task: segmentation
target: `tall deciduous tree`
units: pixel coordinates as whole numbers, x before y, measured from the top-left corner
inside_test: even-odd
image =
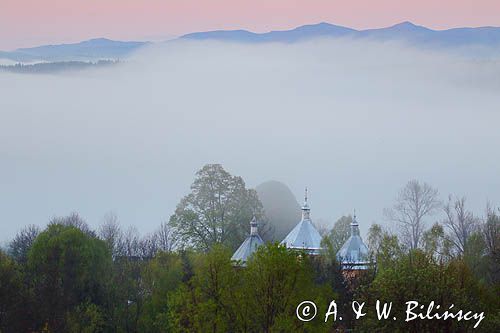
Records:
[[[111,268],[111,256],[104,242],[83,232],[75,227],[53,223],[49,225],[47,229],[38,236],[31,249],[28,256],[28,267],[34,287],[35,302],[37,307],[39,318],[39,329],[44,326],[54,331],[64,331],[68,329],[68,323],[65,318],[83,302],[91,302],[97,305],[104,305],[106,300],[106,286],[110,278]]]
[[[29,331],[30,327],[29,318],[30,320],[29,311],[26,307],[27,300],[25,294],[20,266],[0,250],[0,332],[16,332]]]
[[[178,240],[178,236],[173,228],[166,222],[162,222],[160,226],[155,233],[157,242],[158,249],[163,252],[172,252],[176,248]]]
[[[497,213],[500,209],[497,211],[488,205],[486,215],[487,215],[486,220],[480,227],[484,241],[485,250],[481,259],[486,262],[486,268],[483,277],[492,284],[496,284],[500,290],[500,217]]]
[[[378,299],[382,302],[392,302],[391,318],[393,315],[398,320],[378,320],[375,311],[367,311],[367,315],[363,319],[356,322],[358,330],[362,332],[473,332],[476,321],[436,320],[415,320],[407,322],[403,319],[406,317],[406,301],[415,300],[426,306],[431,302],[435,302],[435,306],[440,305],[441,309],[447,309],[454,303],[454,309],[463,309],[464,313],[470,310],[476,312],[485,311],[486,316],[477,330],[483,332],[493,332],[498,330],[498,316],[495,310],[489,310],[498,307],[498,297],[476,279],[461,259],[455,259],[446,263],[436,262],[432,256],[426,254],[420,250],[413,250],[398,257],[392,264],[381,269],[363,297],[358,298],[367,302],[366,307],[374,309],[375,303]],[[423,314],[425,310],[421,310]]]
[[[352,223],[352,216],[350,215],[348,216],[343,216],[338,219],[329,233],[324,237],[323,242],[328,242],[331,244],[326,244],[334,253],[338,252],[345,242],[350,236],[351,230],[350,224]]]
[[[448,237],[446,237],[443,226],[439,223],[435,223],[431,228],[424,232],[423,237],[423,247],[426,253],[436,259],[441,261],[451,258],[451,253],[452,243],[450,242]]]
[[[453,199],[450,195],[447,204],[443,207],[446,217],[443,223],[449,230],[449,239],[453,244],[459,254],[463,254],[467,247],[468,240],[475,231],[477,231],[478,225],[478,219],[474,217],[473,213],[465,208],[465,204],[466,200],[465,197]]]
[[[184,244],[205,250],[210,249],[213,244],[220,243],[235,249],[240,243],[248,231],[248,223],[254,214],[260,220],[263,216],[263,209],[255,190],[246,188],[244,181],[241,177],[231,175],[218,164],[208,164],[196,173],[196,178],[191,187],[191,193],[184,197],[177,206],[175,214],[171,216],[169,223],[175,228]]]
[[[385,210],[385,214],[390,220],[399,224],[401,235],[406,246],[411,249],[415,249],[422,245],[422,236],[425,229],[425,218],[435,213],[441,205],[438,196],[438,191],[426,183],[421,184],[418,180],[411,180],[406,185],[397,195],[396,202],[392,208]]]
[[[118,219],[116,215],[112,213],[108,213],[104,218],[103,222],[100,226],[98,230],[98,237],[105,241],[109,248],[112,254],[113,258],[115,258],[120,255],[119,250],[119,246],[123,237],[123,233],[119,224]]]
[[[26,263],[27,259],[28,253],[33,243],[40,232],[40,228],[35,225],[28,225],[20,231],[10,243],[8,251],[9,255],[13,257],[17,262],[22,264]]]
[[[296,306],[306,299],[314,300],[319,309],[326,308],[330,300],[334,298],[330,284],[314,285],[312,259],[303,253],[301,254],[288,250],[283,246],[276,244],[268,244],[259,248],[248,261],[244,276],[242,297],[245,305],[237,308],[243,312],[239,312],[240,322],[246,323],[244,331],[253,332],[313,332],[332,331],[330,326],[324,323],[323,318],[307,323],[300,322],[295,316]]]
[[[174,332],[232,332],[237,331],[234,311],[238,308],[234,305],[237,300],[234,296],[240,285],[238,278],[238,273],[231,264],[231,251],[217,244],[206,254],[199,254],[192,257],[194,265],[194,275],[173,295],[171,303],[172,310],[171,315],[174,325]]]
[[[56,217],[52,218],[48,226],[56,224],[56,225],[71,226],[76,228],[80,230],[86,234],[93,237],[96,236],[95,232],[91,229],[87,222],[76,212],[72,212],[70,215],[66,216]]]
[[[381,246],[381,243],[385,233],[381,225],[375,223],[371,225],[368,231],[367,243],[371,259],[374,260],[378,254]]]

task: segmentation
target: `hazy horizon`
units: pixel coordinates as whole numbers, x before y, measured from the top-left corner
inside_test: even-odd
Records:
[[[455,29],[472,28],[486,28],[484,27],[500,28],[500,22],[496,25],[481,24],[473,26],[465,25],[458,25],[441,27],[429,26],[409,20],[395,21],[385,25],[369,26],[359,28],[347,25],[342,25],[332,21],[317,21],[307,22],[294,26],[277,27],[276,29],[246,29],[236,26],[223,29],[193,30],[187,30],[182,33],[177,34],[155,35],[132,38],[115,39],[105,33],[89,36],[82,39],[77,39],[73,38],[48,41],[44,42],[42,41],[32,44],[25,44],[21,47],[6,49],[0,49],[0,51],[8,53],[24,49],[28,49],[47,46],[69,45],[94,40],[105,39],[109,40],[127,42],[144,42],[159,43],[171,41],[181,38],[186,35],[198,33],[218,31],[235,31],[242,30],[257,34],[265,34],[270,32],[283,31],[291,31],[298,28],[306,26],[312,26],[326,23],[326,24],[353,29],[357,31],[368,31],[372,30],[385,29],[402,24],[409,23],[418,27],[423,27],[433,31],[443,31]],[[399,42],[395,38],[393,42]],[[0,60],[8,60],[1,58]]]
[[[93,2],[82,0],[67,1],[63,0],[40,1],[34,0],[3,0],[0,13],[0,50],[9,50],[27,46],[79,41],[97,37],[104,37],[122,40],[134,40],[157,39],[166,36],[177,36],[196,31],[227,29],[244,29],[260,32],[285,29],[317,22],[329,22],[358,29],[374,28],[388,26],[404,21],[410,21],[436,29],[442,29],[463,26],[473,27],[484,26],[500,26],[499,12],[500,4],[497,0],[477,0],[473,2],[465,0],[449,0],[435,1],[429,0],[405,1],[404,5],[398,0],[380,0],[375,2],[331,0],[275,0],[271,2],[264,0],[246,0],[242,1],[216,0],[202,2],[194,0],[151,0],[146,2],[135,0],[113,0]]]
[[[214,42],[180,42],[164,47],[152,47],[141,52],[128,61],[107,69],[51,75],[22,75],[0,73],[0,184],[0,243],[12,238],[19,229],[28,224],[45,225],[51,217],[77,212],[95,228],[107,212],[114,212],[124,226],[133,225],[143,234],[153,230],[170,216],[183,195],[188,193],[196,171],[208,163],[220,163],[231,173],[242,177],[250,188],[272,179],[288,184],[300,204],[305,186],[309,188],[312,220],[332,222],[356,209],[363,233],[374,222],[386,224],[381,210],[392,205],[397,192],[409,179],[417,179],[438,188],[443,200],[450,194],[467,196],[469,207],[478,215],[483,215],[488,200],[497,207],[500,203],[500,158],[496,152],[500,142],[499,119],[500,59],[476,60],[446,53],[418,50],[395,43],[358,42],[347,40],[317,40],[295,44],[243,45]]]

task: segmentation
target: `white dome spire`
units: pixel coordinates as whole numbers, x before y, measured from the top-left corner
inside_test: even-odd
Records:
[[[321,236],[312,223],[310,216],[310,209],[308,203],[308,193],[306,187],[305,191],[304,204],[302,207],[302,219],[290,232],[281,243],[285,245],[287,248],[300,250],[304,250],[311,254],[315,255],[319,254],[321,247]]]
[[[251,236],[259,234],[258,233],[258,223],[256,218],[255,215],[254,215],[250,223],[251,228],[249,229],[251,230],[250,233]]]
[[[308,191],[307,187],[305,188],[304,203],[302,207],[302,220],[305,220],[310,219],[310,208],[308,204]]]

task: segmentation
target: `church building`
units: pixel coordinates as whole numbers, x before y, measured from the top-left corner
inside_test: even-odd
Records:
[[[368,249],[360,236],[359,225],[355,213],[353,219],[350,225],[351,229],[351,235],[336,255],[338,260],[345,275],[350,276],[355,276],[361,271],[369,269],[371,264]],[[320,255],[322,250],[321,243],[322,237],[314,226],[310,217],[310,210],[306,188],[304,203],[302,207],[302,218],[281,243],[288,249],[304,251],[310,255]],[[264,242],[258,233],[258,223],[255,217],[255,215],[250,223],[250,234],[239,247],[233,255],[231,259],[239,266],[245,266],[250,256],[256,251],[259,246],[264,245]]]

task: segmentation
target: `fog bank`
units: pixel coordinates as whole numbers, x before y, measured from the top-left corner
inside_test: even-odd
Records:
[[[77,211],[93,226],[99,224],[106,213],[113,210],[124,225],[134,225],[143,233],[151,231],[170,216],[181,197],[188,193],[196,171],[207,163],[221,163],[231,173],[242,176],[252,188],[272,178],[290,186],[300,203],[304,187],[308,185],[313,220],[333,221],[355,208],[363,231],[373,222],[383,222],[382,209],[391,205],[398,189],[413,177],[437,187],[444,199],[448,194],[467,195],[472,210],[482,215],[487,200],[500,205],[500,157],[497,151],[500,143],[500,59],[482,61],[429,51],[420,51],[395,44],[324,40],[290,45],[240,45],[211,42],[182,42],[146,50],[129,61],[109,69],[57,75],[25,75],[0,73],[0,242],[10,238],[23,226],[31,223],[45,225],[51,217]]]

